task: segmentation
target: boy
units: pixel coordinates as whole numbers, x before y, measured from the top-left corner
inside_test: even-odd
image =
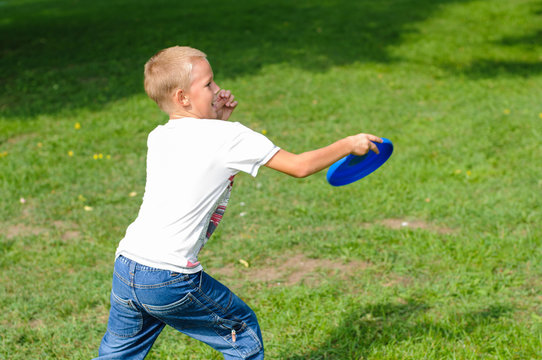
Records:
[[[111,307],[107,329],[100,346],[98,359],[143,359],[146,355],[164,326],[168,325],[211,346],[222,353],[226,359],[263,359],[264,350],[260,328],[255,313],[238,297],[227,288],[204,272],[197,258],[199,252],[218,225],[225,211],[233,184],[233,178],[240,170],[256,177],[259,167],[263,165],[295,177],[304,177],[320,171],[350,153],[362,155],[371,150],[379,152],[374,142],[381,142],[381,138],[366,134],[360,134],[342,139],[326,147],[296,155],[280,149],[264,136],[249,129],[239,123],[227,122],[237,103],[230,91],[223,90],[214,82],[212,70],[203,52],[192,48],[178,46],[159,51],[145,65],[145,91],[170,117],[169,121],[153,130],[148,136],[147,177],[144,198],[137,218],[128,228],[117,249],[111,296]]]

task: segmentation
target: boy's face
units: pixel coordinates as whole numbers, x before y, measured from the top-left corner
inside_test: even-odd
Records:
[[[210,65],[206,59],[198,59],[193,63],[192,70],[192,82],[188,93],[187,94],[190,100],[191,107],[190,111],[194,116],[199,118],[216,119],[218,115],[214,107],[214,103],[220,88],[213,80],[213,72]]]

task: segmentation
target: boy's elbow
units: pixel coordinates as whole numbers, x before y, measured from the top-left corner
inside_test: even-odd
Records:
[[[290,175],[295,178],[304,178],[310,175],[304,172],[297,171],[290,174]]]
[[[316,172],[310,161],[307,161],[306,156],[303,154],[298,155],[287,152],[281,149],[266,165],[266,166],[296,178],[304,178],[310,176]]]
[[[314,172],[310,167],[304,164],[300,164],[299,166],[296,166],[295,170],[291,175],[296,178],[304,178],[309,176],[313,174]]]

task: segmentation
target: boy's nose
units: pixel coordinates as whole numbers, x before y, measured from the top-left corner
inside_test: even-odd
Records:
[[[218,94],[221,89],[216,83],[213,83],[213,91],[215,95],[219,95]]]

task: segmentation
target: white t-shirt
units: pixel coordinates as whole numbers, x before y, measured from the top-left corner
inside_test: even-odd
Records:
[[[117,249],[116,256],[122,255],[144,265],[184,273],[194,273],[203,269],[197,258],[199,252],[212,234],[224,214],[233,183],[233,177],[240,171],[256,176],[259,168],[270,160],[279,149],[266,137],[238,123],[218,120],[183,118],[171,120],[153,130],[148,136],[147,171],[146,186],[142,204],[137,218],[128,228]]]

